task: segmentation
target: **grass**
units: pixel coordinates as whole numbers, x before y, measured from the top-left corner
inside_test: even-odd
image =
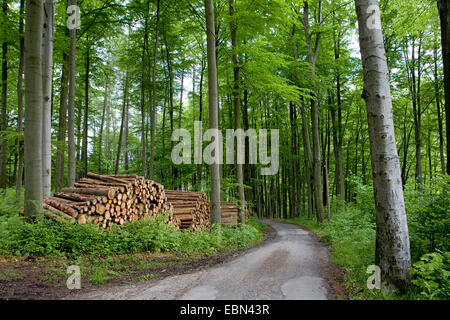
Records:
[[[0,271],[0,281],[5,280],[20,280],[24,278],[24,274],[22,271],[11,269],[13,270],[10,270]]]

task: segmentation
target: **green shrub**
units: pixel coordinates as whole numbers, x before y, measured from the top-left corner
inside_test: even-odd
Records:
[[[421,192],[408,185],[405,190],[405,201],[407,213],[411,246],[412,260],[416,261],[423,255],[437,250],[446,251],[450,246],[450,183],[450,176],[443,177],[438,176],[428,183],[423,185]]]
[[[181,252],[192,253],[199,252],[212,253],[227,249],[235,249],[247,246],[262,240],[263,236],[260,230],[264,228],[262,224],[251,219],[247,225],[233,227],[215,226],[208,230],[198,230],[194,232],[185,231],[180,232],[172,226],[165,223],[166,215],[154,220],[141,220],[121,226],[114,226],[107,231],[91,224],[80,225],[76,223],[61,224],[44,218],[38,219],[33,223],[26,222],[24,218],[17,215],[8,214],[0,217],[0,253],[19,255],[43,256],[52,255],[63,255],[78,256],[84,254],[102,256],[149,251]]]
[[[419,261],[415,263],[411,269],[412,282],[416,290],[422,295],[428,299],[450,299],[450,252],[434,252],[422,256]]]

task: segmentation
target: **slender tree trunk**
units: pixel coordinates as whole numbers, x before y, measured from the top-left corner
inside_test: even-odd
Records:
[[[320,134],[319,133],[319,120],[318,103],[313,92],[313,99],[311,99],[311,114],[313,151],[313,159],[312,168],[313,172],[314,194],[315,200],[317,220],[320,224],[323,220],[324,213],[323,202],[321,201],[322,193],[321,162]],[[309,22],[309,11],[308,2],[304,2],[304,20],[305,34],[308,52],[308,60],[312,68],[310,75],[314,87],[313,91],[316,92],[315,75],[315,66],[319,50],[319,44],[321,36],[319,31],[316,36],[314,48],[313,48]],[[321,3],[319,0],[319,8],[318,12],[319,20],[320,25]]]
[[[6,189],[7,183],[7,140],[5,136],[4,136],[7,129],[7,86],[8,64],[7,58],[8,48],[8,44],[5,39],[2,44],[2,93],[1,102],[2,106],[1,117],[1,126],[0,130],[3,132],[0,135],[1,144],[0,147],[0,189]],[[5,21],[7,20],[8,0],[3,0],[2,6],[2,10]]]
[[[43,34],[42,49],[42,76],[43,96],[43,100],[42,151],[42,159],[43,193],[44,197],[49,197],[51,190],[51,110],[52,88],[53,47],[53,35],[54,13],[55,5],[53,0],[45,0],[43,13],[44,15]]]
[[[153,60],[153,73],[152,82],[153,86],[152,99],[152,104],[150,112],[151,137],[150,156],[150,179],[154,179],[154,148],[156,128],[156,114],[157,110],[156,99],[156,78],[157,58],[159,38],[160,18],[160,0],[157,0],[157,16],[155,36],[155,42]]]
[[[233,52],[232,58],[234,67],[234,86],[233,90],[234,98],[235,131],[241,129],[241,120],[240,77],[240,73],[239,60],[237,50],[238,45],[237,40],[237,25],[234,19],[234,0],[229,0],[229,12],[231,19],[230,23],[231,37]],[[243,168],[242,164],[238,161],[236,161],[236,179],[238,184],[239,202],[239,218],[240,222],[245,224],[245,213],[244,209],[245,201],[244,185]],[[237,160],[237,156],[234,158]]]
[[[449,1],[445,0],[438,0],[437,2],[440,18],[441,31],[442,51],[442,56],[444,68],[444,83],[445,105],[445,114],[446,118],[445,121],[446,125],[447,155],[447,163],[446,172],[450,174],[450,5]]]
[[[125,161],[124,168],[127,173],[129,169],[129,155],[128,150],[129,130],[129,101],[127,100],[125,111],[124,120],[124,155]]]
[[[20,0],[19,19],[19,29],[20,39],[19,64],[18,75],[17,88],[18,110],[18,118],[17,131],[19,134],[23,132],[23,84],[24,62],[24,20],[23,22],[24,12],[25,0]],[[21,139],[17,139],[16,146],[18,153],[18,168],[16,178],[16,201],[19,202],[21,197],[23,174],[23,142]]]
[[[215,40],[215,31],[214,8],[213,0],[205,0],[206,31],[207,35],[207,52],[208,68],[209,114],[210,129],[219,129],[219,115],[217,85],[216,49]],[[218,160],[216,162],[210,165],[211,205],[211,221],[213,224],[221,222],[220,205],[220,173]],[[218,141],[215,141],[216,145],[218,146]],[[215,149],[218,151],[219,147]]]
[[[372,171],[376,212],[376,247],[375,262],[381,269],[382,281],[387,282],[387,289],[405,289],[408,285],[410,280],[409,271],[411,264],[409,239],[407,222],[404,202],[400,168],[395,140],[392,105],[389,81],[389,73],[386,61],[378,2],[374,0],[355,0],[356,10],[358,18],[360,47],[364,74],[364,90],[362,95],[367,105],[368,124],[372,164]],[[375,20],[375,25],[369,24]]]
[[[339,197],[343,200],[345,200],[345,184],[343,167],[342,152],[342,140],[343,136],[342,131],[342,109],[341,86],[341,77],[339,71],[337,71],[336,80],[337,111],[337,120],[336,117],[336,110],[333,105],[331,109],[332,124],[333,136],[333,147],[335,159],[335,174],[336,192]],[[340,57],[340,39],[341,35],[340,32],[334,40],[335,61],[338,61]]]
[[[99,174],[102,174],[102,162],[103,154],[102,149],[103,139],[103,135],[105,119],[108,100],[108,84],[109,78],[110,77],[106,76],[105,91],[102,115],[101,124],[99,136],[98,155],[98,170]]]
[[[147,170],[147,137],[146,130],[145,97],[145,79],[146,61],[145,57],[148,46],[148,40],[149,36],[148,31],[148,19],[149,5],[149,1],[147,0],[146,3],[145,19],[144,26],[144,39],[142,51],[142,56],[141,61],[142,65],[141,74],[141,93],[140,97],[141,117],[141,124],[142,128],[141,132],[142,152],[142,175],[146,177],[148,173]]]
[[[304,146],[305,158],[306,166],[305,167],[308,187],[308,217],[311,218],[313,214],[313,194],[311,177],[312,177],[313,158],[310,143],[308,125],[307,121],[303,98],[302,100],[300,108],[302,120],[302,133]]]
[[[86,53],[86,63],[85,86],[85,103],[83,131],[83,147],[81,160],[83,163],[84,168],[83,172],[83,176],[86,176],[88,172],[88,135],[89,127],[88,129],[89,107],[89,97],[90,75],[90,48],[88,43],[88,47]],[[89,38],[87,36],[87,42],[89,42]]]
[[[70,37],[69,60],[69,86],[68,109],[68,186],[73,188],[75,181],[76,162],[75,153],[75,97],[76,59],[75,61],[76,53],[76,28],[69,30]],[[77,0],[69,0],[69,5],[77,5]]]
[[[125,80],[123,94],[123,103],[121,120],[121,124],[119,136],[119,140],[117,144],[117,150],[115,168],[115,174],[118,174],[121,154],[122,140],[124,131],[125,123],[126,112],[127,100],[128,87],[129,77],[129,72],[127,69],[125,76]]]
[[[65,155],[66,130],[67,122],[67,107],[68,103],[67,99],[68,93],[68,62],[69,57],[66,52],[63,52],[63,61],[61,81],[60,100],[59,122],[58,133],[57,158],[56,156],[56,169],[55,190],[60,191],[64,186],[64,169]]]
[[[438,123],[439,139],[439,149],[441,169],[442,174],[445,175],[446,171],[445,165],[444,150],[443,126],[442,120],[441,109],[441,103],[439,86],[438,79],[438,67],[437,62],[438,58],[437,53],[438,48],[434,48],[434,72],[435,88],[435,92],[437,112]]]
[[[42,201],[43,197],[42,184],[42,101],[43,94],[42,85],[42,60],[41,51],[43,24],[43,2],[38,0],[26,0],[26,21],[25,46],[25,99],[27,109],[25,115],[25,149],[24,153],[25,165],[25,203],[24,212],[25,216],[36,216],[42,209]]]
[[[198,121],[202,122],[203,116],[203,86],[204,72],[206,65],[206,63],[204,55],[202,53],[201,70],[200,76],[199,91],[199,116]],[[200,163],[196,165],[197,173],[197,178],[198,190],[201,190],[202,180],[202,161],[200,161]],[[202,153],[202,148],[198,148],[198,157],[200,160]],[[201,133],[199,131],[199,134],[198,141],[202,141]]]

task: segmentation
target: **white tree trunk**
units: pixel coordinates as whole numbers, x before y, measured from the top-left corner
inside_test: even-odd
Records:
[[[68,110],[68,183],[69,187],[73,187],[75,180],[75,172],[76,168],[75,155],[75,136],[74,132],[75,118],[74,112],[75,88],[76,62],[75,63],[76,39],[76,29],[72,29],[68,32],[70,32],[69,64],[69,87]],[[76,5],[78,0],[70,0],[69,3],[71,5]]]
[[[355,0],[356,10],[358,18],[360,47],[364,74],[364,90],[362,96],[366,102],[367,110],[374,191],[376,211],[376,263],[381,269],[382,281],[387,283],[387,290],[403,289],[409,284],[410,252],[408,229],[402,187],[401,172],[395,140],[392,105],[389,81],[389,76],[384,47],[379,8],[376,0]]]
[[[207,35],[207,49],[208,71],[209,111],[209,117],[210,129],[219,129],[218,110],[217,74],[215,49],[215,33],[214,10],[213,0],[205,0],[206,31]],[[219,163],[216,161],[210,165],[211,193],[211,223],[221,223],[220,202],[220,176]],[[218,153],[220,148],[216,148],[216,152]],[[216,159],[219,155],[215,155]]]
[[[41,52],[43,21],[43,0],[26,0],[26,19],[25,48],[25,99],[26,103],[24,141],[25,181],[25,203],[24,212],[26,216],[32,216],[41,211],[43,194],[42,189],[42,96],[42,75]]]
[[[42,75],[43,97],[43,114],[42,137],[42,166],[43,188],[43,193],[44,197],[50,196],[51,188],[51,107],[52,85],[53,46],[53,35],[54,13],[55,4],[54,4],[53,0],[45,0],[43,15],[44,22],[43,23],[42,58]]]

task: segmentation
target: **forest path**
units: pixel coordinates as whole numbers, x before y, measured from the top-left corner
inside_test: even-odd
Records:
[[[215,267],[188,274],[167,277],[155,283],[143,283],[110,288],[106,291],[95,291],[76,297],[83,299],[164,299],[232,300],[237,299],[248,300],[271,299],[304,299],[321,300],[333,298],[329,291],[327,282],[321,275],[321,268],[328,265],[328,252],[325,246],[308,232],[292,224],[269,220],[263,220],[263,222],[273,227],[277,233],[275,238],[261,246],[255,248],[234,260]]]

